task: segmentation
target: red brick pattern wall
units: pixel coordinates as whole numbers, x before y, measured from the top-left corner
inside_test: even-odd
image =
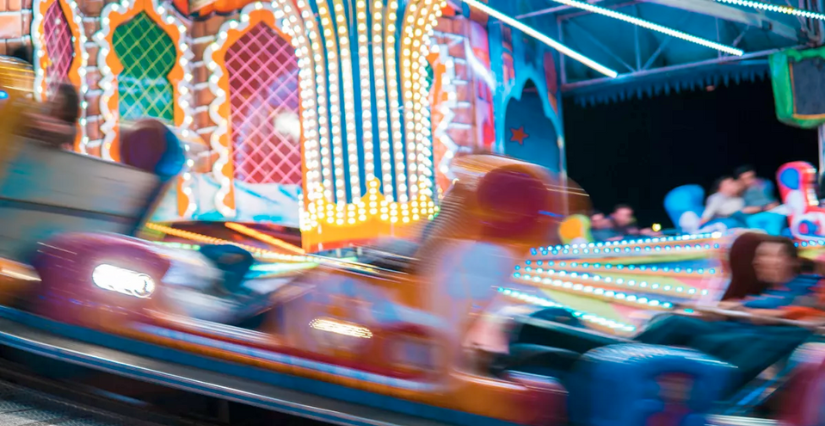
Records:
[[[0,0],[0,54],[6,54],[23,45],[31,47],[31,40],[29,36],[32,19],[32,0]]]
[[[475,83],[473,74],[467,64],[465,50],[465,42],[470,33],[470,21],[460,16],[449,18],[445,16],[439,19],[432,40],[439,45],[446,44],[449,48],[449,55],[455,59],[455,68],[457,81],[455,81],[458,106],[452,110],[456,115],[452,122],[456,124],[450,127],[447,131],[452,140],[466,146],[475,146],[482,142],[476,140],[475,119]]]

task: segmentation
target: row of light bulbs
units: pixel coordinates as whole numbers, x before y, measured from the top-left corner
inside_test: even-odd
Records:
[[[673,309],[673,304],[669,302],[651,298],[643,295],[638,295],[615,291],[602,288],[595,286],[561,280],[543,279],[537,276],[533,277],[525,275],[516,278],[534,284],[540,284],[546,287],[552,287],[556,290],[562,291],[567,293],[580,294],[599,299],[606,300],[612,303],[653,310],[669,310]]]
[[[320,224],[351,225],[367,221],[372,216],[391,223],[408,223],[432,216],[436,211],[432,203],[432,171],[427,76],[423,71],[429,46],[428,36],[446,4],[444,0],[411,0],[402,11],[397,1],[359,0],[355,2],[355,45],[351,45],[351,36],[342,0],[329,0],[319,5],[317,20],[303,1],[295,3],[305,10],[304,23],[313,51],[312,58],[301,66],[311,67],[315,75],[314,82],[302,82],[302,99],[311,99],[304,106],[318,112],[317,123],[304,121],[306,154],[307,158],[307,204],[302,214],[302,230],[316,229]],[[355,106],[356,98],[360,99],[364,173],[367,192],[362,197]],[[401,43],[395,38],[400,24],[402,31]],[[360,77],[357,86],[353,80],[356,68]],[[375,144],[378,144],[379,159],[375,157]],[[413,206],[420,203],[429,205],[421,208]]]
[[[368,182],[368,192],[361,199],[347,204],[330,202],[323,198],[315,200],[309,203],[306,210],[302,212],[301,229],[305,231],[316,229],[323,224],[332,225],[354,225],[366,222],[373,218],[392,224],[408,224],[424,219],[432,219],[439,209],[431,199],[424,194],[419,193],[416,199],[403,203],[396,202],[380,193],[378,180],[374,179]]]
[[[378,137],[384,196],[393,201],[397,193],[398,202],[409,203],[420,192],[431,198],[430,134],[426,77],[423,67],[429,42],[427,38],[446,0],[421,0],[409,2],[406,11],[398,11],[398,1],[373,1],[357,0],[356,5],[358,66],[361,75],[359,87],[362,102],[365,170],[367,180],[375,178],[374,135]],[[310,201],[322,198],[339,203],[346,199],[359,200],[361,188],[354,103],[353,62],[343,0],[330,0],[320,4],[317,18],[305,0],[291,2],[276,0],[271,3],[254,3],[243,10],[239,18],[242,23],[248,21],[251,11],[272,8],[285,32],[289,34],[299,60],[307,184],[309,188],[318,188],[308,194]],[[116,93],[116,78],[106,61],[114,54],[106,39],[114,30],[110,24],[117,14],[128,14],[137,6],[134,0],[123,0],[107,6],[101,15],[101,30],[93,37],[100,47],[98,61],[101,73],[101,105],[103,140],[102,157],[111,158],[109,150],[117,134],[118,112],[109,108],[109,102]],[[176,65],[183,70],[183,79],[175,85],[175,103],[183,112],[182,123],[174,123],[188,137],[193,120],[191,60],[194,54],[185,41],[187,25],[171,8],[162,6],[154,0],[145,9],[151,17],[165,24],[165,29],[179,47]],[[214,132],[212,147],[220,154],[212,172],[222,185],[215,202],[221,212],[227,215],[235,214],[225,201],[233,178],[226,171],[229,147],[215,141],[224,135]],[[404,87],[399,91],[399,77],[396,73],[396,25],[405,25],[405,40],[400,59]],[[227,31],[238,27],[238,21],[232,20],[224,24],[212,49],[217,51],[227,39]],[[378,132],[373,131],[371,89],[375,89]],[[214,93],[219,75],[214,62],[206,61],[213,74],[209,82]],[[369,39],[368,13],[373,14],[372,44]],[[370,76],[370,45],[374,67]],[[395,173],[393,185],[391,154],[394,159]],[[227,118],[211,116],[219,124]],[[405,21],[398,17],[400,13],[407,17]],[[339,66],[343,74],[338,81]],[[84,61],[89,55],[83,50]],[[343,168],[346,158],[348,169]]]
[[[532,294],[509,288],[498,288],[498,292],[508,297],[527,303],[542,307],[563,309],[569,312],[575,317],[588,323],[599,327],[603,327],[611,331],[617,332],[628,333],[636,331],[636,327],[632,325],[616,321],[590,313],[577,310],[564,306],[544,297],[536,296]]]
[[[627,273],[640,274],[649,273],[662,274],[666,275],[671,273],[676,274],[682,274],[713,275],[719,273],[717,269],[712,267],[706,268],[697,267],[697,268],[690,267],[670,266],[645,265],[601,263],[578,262],[574,261],[567,262],[565,261],[551,261],[537,260],[535,262],[539,269],[543,266],[557,266],[558,268],[577,269],[595,269],[599,270],[612,271],[616,273]],[[532,265],[534,261],[526,260],[524,269],[528,271],[533,270]],[[515,266],[517,271],[523,268],[520,266]]]
[[[573,279],[584,282],[613,287],[630,287],[640,289],[639,291],[652,293],[663,294],[679,297],[684,297],[691,298],[698,294],[707,295],[708,291],[704,290],[699,291],[695,288],[689,286],[685,286],[643,281],[638,282],[633,279],[627,279],[619,277],[600,276],[595,274],[591,275],[586,273],[582,274],[575,272],[549,270],[539,269],[530,272],[538,275],[531,278],[537,279],[541,276],[568,279]],[[513,276],[517,278],[525,277],[528,279],[532,277],[530,274],[517,272]]]

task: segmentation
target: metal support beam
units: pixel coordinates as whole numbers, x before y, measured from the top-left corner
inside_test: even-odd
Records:
[[[732,44],[732,46],[737,47],[746,34],[750,27],[746,26],[734,40]]]
[[[644,65],[640,70],[641,71],[649,69],[650,67],[655,61],[666,49],[669,44],[674,38],[673,36],[668,36],[663,40],[662,40],[656,50],[649,58]],[[694,16],[687,13],[682,21],[681,21],[679,26],[682,27],[686,25]],[[718,36],[716,42],[721,42]],[[718,57],[721,57],[721,51],[720,51]]]
[[[674,37],[668,35],[660,44],[656,51],[653,53],[641,69],[641,70],[645,70],[649,69],[656,59],[663,53],[667,46]]]
[[[748,53],[740,57],[730,56],[685,64],[670,66],[648,70],[644,70],[622,75],[620,79],[597,78],[565,84],[561,87],[563,92],[568,92],[577,89],[605,84],[621,84],[632,80],[632,79],[672,72],[720,64],[735,64],[733,63],[764,57],[779,51],[783,49],[770,49],[763,51]],[[800,48],[805,46],[798,46],[794,48]]]
[[[741,23],[746,25],[753,26],[772,32],[777,35],[795,41],[799,41],[799,35],[796,29],[791,26],[775,20],[771,19],[760,13],[751,12],[741,9],[721,4],[711,0],[644,0],[648,2],[692,12],[715,17],[729,21]]]
[[[630,65],[623,59],[616,54],[608,47],[585,29],[574,21],[567,21],[567,24],[576,28],[588,39],[597,47],[605,53],[628,69],[631,72],[639,71]]]
[[[532,12],[515,16],[516,19],[522,19],[534,17],[549,14],[551,14],[567,10],[576,10],[578,9],[569,6],[563,5],[558,6],[550,7],[542,9]],[[588,3],[595,4],[605,1],[603,0],[595,0]]]

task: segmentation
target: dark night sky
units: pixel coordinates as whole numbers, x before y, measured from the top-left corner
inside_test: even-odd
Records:
[[[563,104],[569,176],[583,187],[590,195],[595,208],[609,213],[618,202],[633,205],[640,224],[647,225],[658,222],[669,228],[670,222],[663,207],[664,196],[670,190],[682,184],[701,184],[707,191],[715,179],[743,164],[754,165],[760,176],[773,179],[779,166],[789,161],[804,160],[817,165],[817,137],[815,131],[798,129],[782,124],[776,119],[770,81],[760,81],[727,87],[719,87],[712,91],[697,91],[581,108],[568,99]]]

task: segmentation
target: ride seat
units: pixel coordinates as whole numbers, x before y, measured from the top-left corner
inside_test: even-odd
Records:
[[[217,290],[232,294],[236,294],[241,290],[244,279],[254,263],[254,259],[251,253],[237,246],[229,244],[223,244],[219,245],[206,245],[201,247],[199,252],[213,262],[215,266],[223,272],[223,279],[219,281]]]

